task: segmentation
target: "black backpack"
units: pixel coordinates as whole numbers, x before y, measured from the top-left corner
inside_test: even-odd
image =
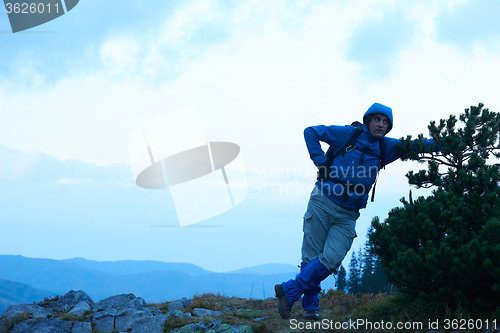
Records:
[[[317,181],[331,181],[335,183],[340,184],[347,186],[345,182],[337,178],[330,176],[331,171],[331,167],[334,161],[339,155],[343,156],[356,148],[356,144],[358,139],[360,135],[363,131],[363,124],[355,120],[351,125],[356,127],[355,131],[346,143],[343,148],[334,153],[334,147],[330,146],[325,155],[328,158],[324,166],[325,167],[320,167],[317,176]],[[380,169],[385,168],[385,140],[379,140],[380,150],[381,154],[380,161]],[[374,198],[376,183],[378,179],[378,172],[377,177],[373,186],[371,201],[373,202]],[[347,196],[347,190],[343,193]],[[372,155],[371,152],[367,154]]]

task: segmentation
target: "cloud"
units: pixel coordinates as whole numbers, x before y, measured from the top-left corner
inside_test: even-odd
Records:
[[[376,2],[359,0],[351,2],[287,2],[283,1],[255,2],[196,1],[159,8],[160,13],[144,31],[145,18],[133,18],[128,29],[118,20],[119,30],[103,24],[104,31],[90,43],[96,45],[82,71],[73,68],[51,85],[31,90],[16,90],[10,94],[10,80],[5,81],[0,92],[0,101],[4,107],[0,127],[0,142],[23,151],[37,149],[64,159],[77,159],[102,165],[113,163],[129,163],[127,139],[131,131],[146,120],[190,104],[197,105],[207,139],[234,142],[241,146],[246,164],[307,166],[309,162],[302,134],[304,127],[319,124],[347,124],[360,119],[367,107],[376,101],[394,107],[396,128],[390,133],[396,137],[425,132],[429,120],[445,117],[479,101],[494,110],[500,106],[492,83],[497,71],[498,54],[485,47],[477,47],[466,57],[456,52],[453,47],[436,40],[434,27],[446,5],[382,1]],[[35,68],[29,73],[38,73],[42,78],[52,72]],[[366,48],[371,38],[378,42],[373,49]],[[125,7],[122,15],[133,7]]]
[[[469,53],[473,51],[474,45],[479,43],[487,47],[492,47],[498,51],[499,47],[500,26],[497,19],[500,15],[500,4],[498,1],[478,0],[469,0],[467,1],[461,1],[450,6],[446,9],[442,11],[436,21],[436,32],[437,40],[441,42],[453,44],[463,52]]]
[[[74,184],[82,180],[80,179],[74,179],[66,178],[62,178],[58,180],[57,181],[58,184],[66,185],[70,184]]]
[[[41,153],[37,153],[26,155],[18,151],[14,151],[10,150],[4,145],[0,145],[0,179],[10,180],[22,178],[31,172],[35,168],[39,161]]]
[[[19,151],[10,149],[4,145],[0,145],[0,180],[8,183],[12,185],[19,184],[31,186],[35,187],[39,184],[51,183],[52,184],[92,184],[100,186],[108,184],[123,185],[134,183],[133,175],[131,169],[127,166],[123,164],[115,164],[107,166],[100,166],[76,160],[71,160],[61,161],[54,157],[42,152],[33,152],[23,153]]]
[[[135,40],[123,38],[114,38],[114,39],[104,42],[101,48],[100,53],[103,65],[109,68],[108,70],[112,72],[119,71],[134,71],[137,62],[137,58],[139,50],[139,43]]]
[[[139,40],[147,35],[153,35],[160,24],[170,19],[176,9],[184,5],[185,1],[171,0],[173,1],[154,0],[148,1],[147,6],[139,2],[126,2],[119,0],[102,1],[98,0],[88,0],[80,3],[77,8],[59,18],[34,29],[16,34],[2,34],[0,38],[2,45],[2,51],[0,55],[0,81],[9,82],[4,88],[13,91],[51,86],[62,80],[91,72],[99,71],[103,65],[100,58],[100,46],[106,43],[115,36],[131,36],[135,39]],[[0,23],[4,31],[10,31],[7,16],[4,12]],[[37,80],[31,79],[37,76]]]
[[[187,6],[177,10],[172,20],[167,21],[163,29],[160,43],[166,45],[171,48],[179,48],[187,46],[195,36],[199,34],[203,34],[205,29],[210,23],[214,22],[218,13],[215,7],[217,1],[212,1],[194,0]],[[214,42],[209,38],[198,38],[201,40],[209,43]]]
[[[402,6],[398,2],[398,6],[391,4],[383,4],[374,8],[365,19],[356,29],[348,42],[349,46],[347,53],[349,58],[361,64],[361,75],[365,75],[375,79],[387,79],[389,75],[397,70],[397,60],[402,50],[408,47],[412,44],[415,27],[415,22],[410,21],[408,15],[409,8]]]

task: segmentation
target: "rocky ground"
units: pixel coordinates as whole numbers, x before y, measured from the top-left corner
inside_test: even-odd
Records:
[[[86,333],[109,332],[152,333],[164,333],[165,323],[170,320],[186,320],[198,317],[199,321],[170,330],[169,332],[252,332],[252,327],[247,325],[234,325],[223,323],[221,319],[216,318],[223,316],[224,312],[200,308],[190,308],[192,301],[185,299],[171,303],[163,312],[158,307],[147,305],[143,299],[132,294],[125,294],[110,297],[95,303],[85,292],[81,291],[71,291],[62,296],[32,304],[12,305],[3,311],[0,317],[0,333],[28,333],[32,332],[41,333]]]
[[[483,326],[465,330],[449,329],[438,330],[424,325],[420,329],[404,330],[386,330],[375,327],[371,329],[355,328],[346,325],[361,318],[369,318],[375,325],[382,320],[380,314],[387,312],[383,319],[387,322],[387,314],[393,322],[414,323],[418,321],[429,323],[427,309],[416,305],[406,307],[393,296],[386,294],[349,294],[339,291],[328,290],[320,296],[320,321],[306,321],[302,319],[303,310],[298,301],[293,307],[291,320],[282,320],[276,308],[277,302],[276,298],[260,299],[249,299],[210,294],[194,295],[191,299],[183,298],[177,301],[152,304],[147,304],[143,299],[132,294],[125,294],[109,297],[96,303],[82,290],[69,292],[64,295],[46,299],[41,302],[31,304],[11,305],[0,314],[0,333],[165,333],[176,332],[180,333],[253,332],[259,333],[270,332],[307,332],[326,331],[353,332],[381,332],[456,333],[466,332],[489,333],[500,333],[500,328]],[[499,323],[499,319],[491,318],[488,324]],[[449,313],[464,321],[460,314]],[[325,319],[331,326],[324,328]],[[342,328],[333,330],[337,326]]]

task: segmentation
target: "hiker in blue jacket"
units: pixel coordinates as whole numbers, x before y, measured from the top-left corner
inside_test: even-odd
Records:
[[[310,157],[319,170],[318,179],[311,194],[306,213],[304,215],[301,271],[296,278],[275,286],[279,312],[283,319],[291,318],[291,309],[295,301],[299,300],[302,295],[303,315],[304,319],[318,320],[320,282],[332,274],[337,274],[342,261],[351,247],[353,240],[356,236],[355,225],[360,214],[359,209],[366,208],[368,193],[376,181],[379,170],[385,165],[397,160],[400,156],[396,147],[400,140],[384,137],[393,127],[392,109],[376,102],[364,114],[362,127],[348,126],[312,126],[305,129],[304,135]],[[331,147],[325,156],[319,141],[327,142]],[[430,145],[434,140],[427,140],[426,144]],[[331,151],[336,152],[332,157]]]

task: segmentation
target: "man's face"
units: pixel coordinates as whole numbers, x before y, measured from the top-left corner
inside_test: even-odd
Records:
[[[388,129],[390,122],[390,120],[385,115],[379,114],[373,114],[372,116],[368,127],[370,132],[373,137],[378,138],[382,138],[386,133]]]

